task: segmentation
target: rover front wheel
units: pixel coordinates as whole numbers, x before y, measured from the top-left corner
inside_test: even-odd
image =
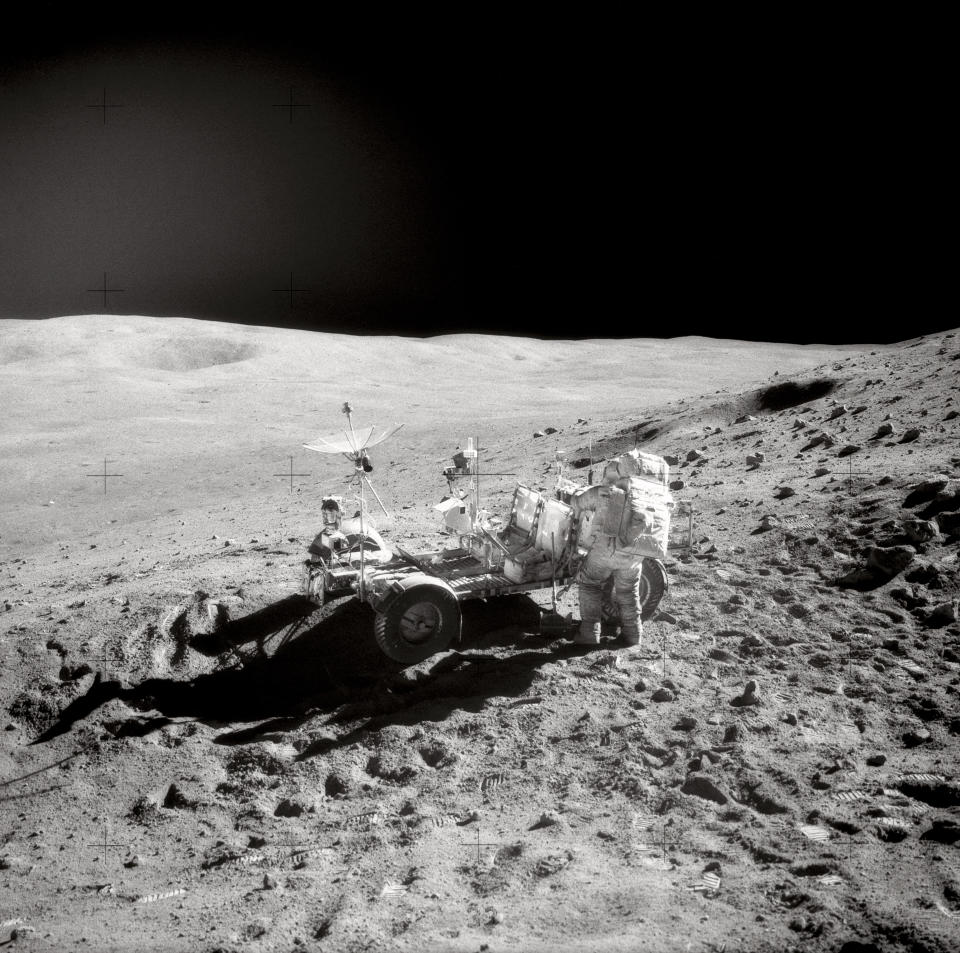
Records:
[[[433,586],[419,586],[404,593],[382,613],[377,613],[375,624],[375,638],[380,649],[392,660],[408,663],[419,662],[445,649],[459,630],[460,610],[455,597],[442,588]]]

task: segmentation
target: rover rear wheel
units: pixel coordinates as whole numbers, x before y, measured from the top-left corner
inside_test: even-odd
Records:
[[[660,561],[652,558],[646,558],[643,563],[640,584],[641,620],[646,621],[655,614],[667,590],[668,582],[665,568]],[[612,575],[605,585],[603,594],[602,627],[604,634],[614,634],[620,625],[620,608],[614,597],[614,585]]]
[[[415,663],[445,649],[459,630],[460,609],[456,599],[452,594],[437,586],[418,586],[405,592],[384,613],[377,613],[375,624],[375,637],[379,647],[390,658],[400,662]]]

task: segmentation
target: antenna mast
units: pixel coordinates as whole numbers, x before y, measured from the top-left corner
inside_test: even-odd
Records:
[[[366,450],[384,441],[402,427],[402,424],[394,425],[374,439],[372,427],[362,429],[358,435],[352,423],[352,408],[348,401],[343,403],[342,411],[348,418],[349,433],[342,431],[340,436],[322,437],[318,438],[318,445],[303,445],[308,449],[324,453],[340,453],[354,463],[354,473],[349,482],[356,480],[358,486],[360,507],[360,570],[358,590],[361,601],[364,601],[365,573],[365,549],[364,542],[366,535],[365,527],[366,523],[364,484],[368,487],[386,516],[390,515],[366,474],[373,470]]]
[[[365,503],[363,489],[363,480],[362,457],[357,456],[354,460],[359,492],[360,510],[360,557],[361,561],[358,591],[360,601],[364,602],[365,560]],[[348,401],[343,403],[342,411],[347,417],[353,446],[356,446],[356,437],[352,422],[352,409]]]

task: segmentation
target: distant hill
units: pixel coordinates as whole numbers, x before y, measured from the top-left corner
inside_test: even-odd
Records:
[[[800,373],[836,359],[837,348],[741,342],[702,338],[559,341],[465,334],[428,338],[368,337],[146,316],[84,315],[40,320],[0,320],[0,401],[7,411],[0,439],[0,535],[8,539],[58,538],[106,515],[106,508],[121,509],[125,517],[145,517],[164,504],[180,507],[222,498],[237,506],[247,493],[262,492],[264,478],[303,456],[302,446],[319,433],[340,427],[343,400],[353,403],[358,423],[404,422],[405,427],[389,452],[445,458],[468,433],[491,439],[500,423],[516,423],[528,432],[589,417],[600,434],[604,421],[678,400],[745,388],[775,374]],[[92,474],[105,468],[123,472],[98,499],[91,498]],[[163,474],[187,476],[190,488],[162,491]],[[310,472],[321,474],[336,461],[311,459]]]

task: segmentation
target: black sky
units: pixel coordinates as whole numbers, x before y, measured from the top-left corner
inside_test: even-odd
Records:
[[[715,34],[706,23],[640,25],[476,12],[472,22],[434,14],[385,20],[372,7],[346,21],[322,6],[259,7],[255,14],[173,2],[147,11],[116,5],[34,4],[0,45],[0,317],[39,317],[92,312],[170,315],[363,333],[430,333],[471,330],[550,336],[671,336],[688,334],[798,341],[893,341],[957,324],[944,293],[949,265],[940,227],[947,215],[942,184],[949,125],[936,116],[944,62],[907,32],[878,44],[860,32],[836,29]]]

